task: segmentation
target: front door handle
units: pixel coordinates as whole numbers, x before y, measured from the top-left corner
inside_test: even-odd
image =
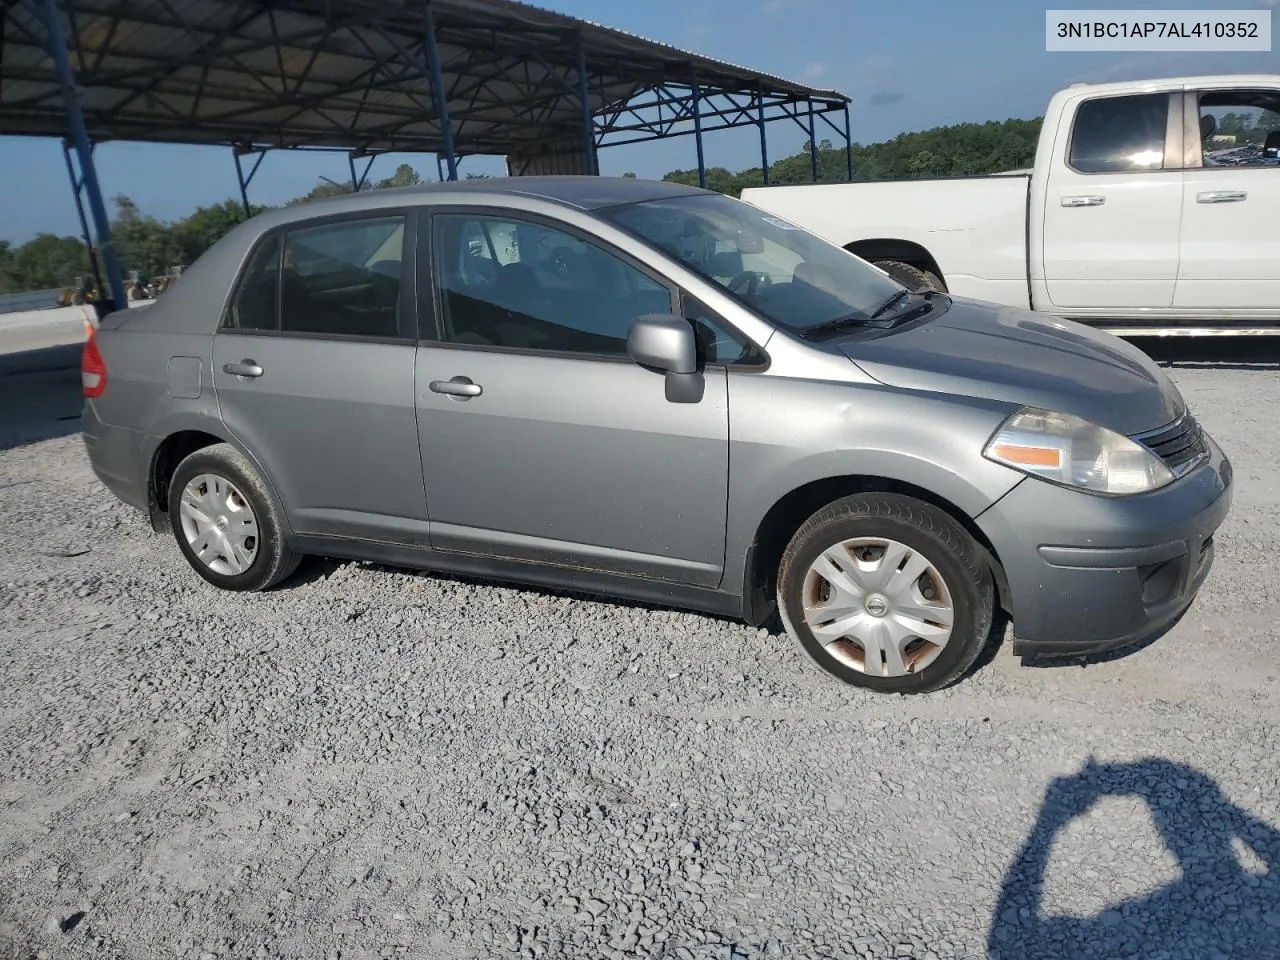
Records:
[[[1099,195],[1080,195],[1076,196],[1063,196],[1060,204],[1064,207],[1075,207],[1098,206],[1105,204],[1105,196]]]
[[[1225,190],[1223,191],[1211,191],[1198,193],[1196,199],[1198,203],[1212,203],[1243,202],[1247,197],[1247,191],[1233,191]]]
[[[223,369],[225,373],[242,378],[254,378],[261,377],[264,373],[264,369],[251,359],[245,359],[239,362],[231,362],[224,364]]]
[[[456,376],[447,381],[437,380],[430,381],[429,389],[434,392],[464,399],[479,396],[482,392],[482,387],[464,376]]]

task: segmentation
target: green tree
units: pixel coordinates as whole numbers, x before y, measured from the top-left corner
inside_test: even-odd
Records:
[[[144,278],[161,275],[182,258],[183,251],[177,235],[171,226],[141,213],[135,202],[126,196],[118,195],[112,199],[116,207],[116,216],[111,224],[111,228],[122,270],[140,272]]]
[[[408,163],[401,163],[390,177],[377,181],[375,185],[375,189],[382,189],[413,186],[422,182],[419,174]]]
[[[0,293],[16,292],[17,288],[13,274],[13,261],[14,251],[9,241],[0,240]]]
[[[180,255],[177,263],[189,264],[246,218],[241,202],[229,200],[208,207],[201,207],[185,218],[173,224],[172,229]],[[268,208],[250,206],[251,212],[256,215]]]
[[[339,182],[323,179],[321,183],[312,188],[309,192],[299,197],[294,198],[286,202],[286,206],[292,206],[320,199],[324,199],[349,194],[354,192],[351,182]]]
[[[60,237],[50,233],[41,233],[12,252],[10,269],[16,291],[36,290],[69,287],[76,276],[88,276],[91,271],[86,249],[80,239],[73,237]]]

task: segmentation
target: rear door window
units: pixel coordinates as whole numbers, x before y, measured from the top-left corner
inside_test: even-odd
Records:
[[[1088,173],[1145,171],[1162,169],[1164,164],[1170,97],[1167,93],[1098,98],[1084,101],[1077,110],[1068,161],[1075,170]]]
[[[395,338],[400,335],[401,281],[405,232],[405,217],[383,217],[365,220],[346,220],[288,232],[285,237],[281,275],[281,331],[327,335]]]

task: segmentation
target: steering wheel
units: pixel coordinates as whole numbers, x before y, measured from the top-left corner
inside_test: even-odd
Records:
[[[756,271],[743,271],[733,278],[727,285],[727,289],[731,292],[748,296],[754,296],[773,285],[772,277],[767,273]]]

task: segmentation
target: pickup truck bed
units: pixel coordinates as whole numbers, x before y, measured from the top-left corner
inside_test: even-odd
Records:
[[[741,199],[797,224],[870,260],[893,260],[933,266],[933,272],[944,277],[948,289],[957,295],[1029,307],[1027,233],[1030,175],[1017,173],[974,177],[873,181],[832,184],[779,186],[744,190]]]

